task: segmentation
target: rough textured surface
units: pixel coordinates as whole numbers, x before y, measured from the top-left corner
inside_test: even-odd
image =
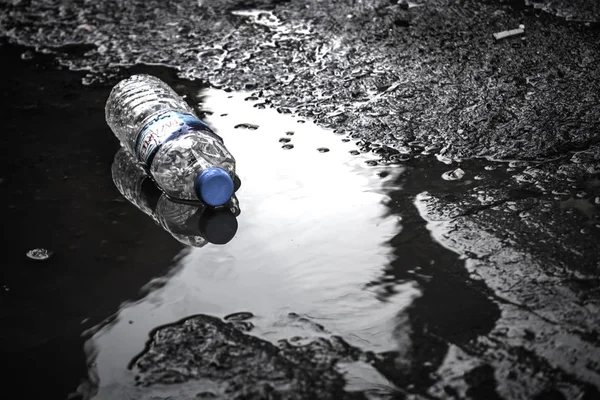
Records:
[[[263,399],[363,399],[363,395],[344,392],[345,381],[335,367],[338,361],[357,361],[362,352],[345,343],[341,338],[318,339],[307,344],[295,345],[287,341],[281,341],[278,346],[244,333],[236,327],[236,323],[227,323],[213,317],[200,315],[175,324],[157,329],[152,335],[146,349],[133,363],[137,384],[146,387],[158,384],[182,383],[191,380],[201,381],[205,387],[214,389],[196,394],[201,398],[244,399],[250,398]],[[247,330],[248,325],[241,325],[242,330]]]
[[[394,147],[413,141],[438,146],[443,153],[454,157],[484,156],[534,159],[588,146],[597,142],[599,103],[599,42],[595,25],[569,21],[563,16],[577,11],[595,19],[598,15],[597,5],[588,10],[566,2],[540,2],[549,13],[519,2],[436,0],[425,1],[414,7],[382,0],[364,1],[204,1],[158,2],[113,0],[105,2],[35,0],[4,2],[0,22],[0,31],[15,41],[54,52],[71,68],[90,70],[89,82],[110,74],[111,66],[156,62],[178,68],[183,76],[209,81],[214,86],[236,89],[255,88],[274,106],[295,109],[298,114],[313,118],[323,124],[361,134]],[[524,23],[526,37],[495,42],[492,33],[515,28]]]
[[[383,161],[406,165],[400,191],[391,195],[390,212],[403,211],[405,230],[392,239],[398,257],[387,279],[416,279],[425,288],[410,314],[414,338],[409,361],[396,354],[379,355],[373,365],[399,387],[434,398],[496,399],[594,399],[599,397],[600,233],[600,51],[598,2],[570,1],[519,2],[430,0],[417,5],[384,1],[173,1],[0,1],[0,32],[11,40],[55,55],[62,64],[84,72],[83,84],[107,81],[123,66],[158,63],[178,68],[181,78],[195,78],[229,90],[250,89],[282,113],[293,111],[363,140],[363,150],[382,153]],[[215,396],[224,396],[226,390],[249,398],[293,390],[274,381],[253,394],[238,379],[261,382],[261,375],[298,364],[307,365],[290,373],[294,393],[311,397],[320,389],[323,398],[339,391],[343,381],[331,366],[336,361],[355,360],[360,352],[333,341],[297,348],[283,342],[280,348],[248,336],[213,318],[198,317],[156,331],[147,350],[135,363],[141,387],[181,380],[212,382]],[[431,235],[448,250],[428,265],[433,252],[418,237]],[[525,36],[495,42],[492,33],[515,28],[525,24]],[[477,302],[469,320],[457,321],[453,311]],[[228,354],[207,365],[194,359],[191,354]],[[258,369],[239,370],[263,357],[269,360]],[[487,162],[476,157],[503,158],[507,163]],[[422,256],[403,249],[423,245]]]
[[[447,165],[425,158],[408,160],[404,163],[409,169],[402,179],[402,189],[391,195],[390,209],[409,209],[415,205],[419,216],[427,221],[426,231],[439,243],[462,258],[472,286],[481,281],[487,289],[483,291],[499,308],[499,315],[493,320],[493,327],[466,341],[451,335],[452,329],[429,326],[426,332],[420,332],[425,338],[430,334],[436,337],[423,340],[432,348],[446,346],[445,359],[434,361],[436,378],[426,392],[440,398],[490,398],[519,399],[544,398],[550,392],[560,393],[561,398],[596,398],[600,384],[600,375],[597,367],[600,345],[598,332],[600,304],[598,293],[599,259],[597,248],[600,232],[595,198],[599,195],[595,177],[587,169],[598,167],[594,148],[567,159],[538,164],[521,162],[497,163],[473,160],[460,163],[462,179],[448,180],[440,178],[444,173],[456,169],[458,165]],[[422,281],[451,278],[435,266],[450,267],[450,261],[435,259],[435,264],[417,269]],[[420,314],[432,307],[441,307],[440,303],[427,302],[428,292],[440,288],[426,288],[423,306],[419,307]],[[400,233],[397,240],[407,240],[406,248],[415,244],[414,233],[408,239]],[[393,272],[397,279],[406,276],[400,269]],[[460,326],[469,324],[454,317],[453,322]],[[463,289],[453,283],[457,296]],[[406,225],[415,223],[405,216]],[[398,254],[405,254],[400,246]],[[428,182],[426,191],[422,182]]]

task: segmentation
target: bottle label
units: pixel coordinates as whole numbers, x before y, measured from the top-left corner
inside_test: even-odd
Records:
[[[222,141],[222,139],[211,130],[207,125],[191,114],[185,114],[173,111],[168,111],[156,117],[144,126],[138,135],[136,141],[134,148],[137,159],[149,167],[153,158],[161,145],[180,136],[188,133],[192,131],[203,131],[213,136]]]

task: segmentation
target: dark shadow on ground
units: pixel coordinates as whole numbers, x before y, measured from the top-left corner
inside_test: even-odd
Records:
[[[415,300],[408,310],[408,322],[403,314],[399,314],[397,331],[410,331],[410,350],[401,359],[395,354],[388,355],[387,362],[379,366],[386,376],[399,386],[405,388],[413,386],[417,392],[425,393],[427,389],[437,379],[432,374],[437,370],[446,355],[449,345],[455,345],[469,352],[478,336],[483,336],[491,331],[500,315],[498,305],[492,300],[491,293],[484,283],[470,278],[462,259],[454,252],[445,248],[433,239],[414,203],[414,198],[426,188],[449,195],[460,190],[457,182],[444,181],[441,176],[450,167],[431,158],[425,157],[408,162],[406,172],[400,175],[398,185],[401,189],[391,193],[388,204],[390,213],[402,216],[402,230],[389,243],[394,249],[395,259],[390,264],[382,277],[369,285],[380,287],[382,298],[393,294],[393,287],[397,282],[417,280],[424,294]],[[479,391],[474,398],[489,399],[498,398],[492,370],[484,384],[473,384]]]
[[[7,75],[0,83],[2,132],[1,139],[0,209],[3,226],[4,253],[0,279],[1,296],[0,317],[2,332],[0,337],[4,380],[21,398],[64,399],[87,374],[82,332],[100,323],[118,310],[121,303],[139,298],[141,288],[153,278],[165,274],[182,247],[150,219],[123,199],[112,182],[110,168],[119,144],[104,122],[104,104],[111,87],[81,86],[83,74],[58,68],[49,56],[41,55],[17,46],[3,44],[0,48],[1,59]],[[28,250],[40,247],[54,251],[53,257],[45,261],[33,261],[24,256]]]

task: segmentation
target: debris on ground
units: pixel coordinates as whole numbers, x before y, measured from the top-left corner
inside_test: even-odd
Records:
[[[42,248],[36,248],[27,252],[26,255],[29,259],[40,261],[43,261],[48,259],[52,257],[53,253],[52,251]]]
[[[494,33],[493,35],[496,40],[501,40],[507,38],[524,34],[525,29],[524,25],[518,25],[520,26],[516,29],[508,30]]]

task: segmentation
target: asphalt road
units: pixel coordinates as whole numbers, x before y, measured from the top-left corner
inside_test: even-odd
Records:
[[[0,34],[10,42],[46,54],[81,79],[83,91],[109,83],[131,65],[158,65],[177,72],[177,78],[228,90],[250,90],[282,112],[291,112],[378,146],[382,163],[401,163],[410,171],[402,177],[403,189],[392,195],[392,208],[414,208],[414,218],[427,221],[423,232],[464,261],[457,268],[480,287],[490,316],[481,317],[483,328],[472,334],[453,333],[451,327],[422,326],[415,331],[425,345],[445,350],[415,357],[426,365],[402,371],[382,354],[372,359],[357,349],[339,351],[332,359],[368,359],[400,389],[394,396],[414,395],[426,398],[519,399],[594,399],[600,396],[600,137],[600,4],[594,1],[424,1],[416,4],[385,1],[234,1],[36,1],[0,1]],[[306,361],[307,369],[322,368],[325,383],[316,385],[324,399],[339,392],[339,375]],[[457,186],[432,185],[425,190],[420,183],[457,167],[465,173]],[[271,391],[245,392],[258,378],[250,376],[237,385],[239,398],[278,398]],[[307,388],[314,377],[307,373],[295,377],[297,398],[316,398]],[[497,41],[492,34],[523,26],[525,33]],[[267,359],[286,364],[268,349],[245,360]],[[285,398],[291,395],[275,385],[275,391]],[[424,301],[422,309],[439,307]],[[152,374],[142,378],[154,382]]]

